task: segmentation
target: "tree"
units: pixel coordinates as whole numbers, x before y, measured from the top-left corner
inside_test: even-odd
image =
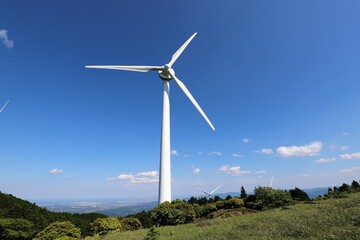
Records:
[[[291,196],[293,200],[300,201],[308,201],[311,199],[308,196],[308,194],[302,190],[296,187],[294,188],[296,189],[292,189],[289,191]]]
[[[6,218],[4,219],[0,219],[0,239],[6,240],[21,239],[32,239],[35,233],[36,233],[33,228],[34,224],[28,220],[15,218],[16,219]]]
[[[339,187],[338,191],[339,189],[339,192],[350,192],[351,188],[348,184],[344,183]]]
[[[225,202],[225,208],[231,209],[232,208],[238,208],[243,206],[244,204],[243,200],[238,198],[234,198],[236,197],[230,199],[226,201]]]
[[[159,205],[152,210],[151,215],[152,220],[157,223],[161,226],[170,225],[186,224],[187,223],[193,222],[196,217],[196,212],[195,214],[194,206],[185,202],[176,200],[171,203],[167,202],[165,202]]]
[[[198,203],[198,199],[192,196],[188,201],[188,203],[193,204],[197,204]]]
[[[129,231],[136,230],[142,228],[142,225],[138,218],[132,217],[127,217],[122,219],[121,218],[120,222],[123,230],[125,231]]]
[[[94,221],[91,225],[92,233],[95,234],[104,235],[111,232],[120,232],[122,228],[121,225],[120,221],[117,218],[113,217],[109,217],[105,218],[99,218]]]
[[[72,240],[76,240],[81,239],[81,233],[80,229],[75,226],[75,225],[68,221],[64,222],[61,222],[57,221],[59,222],[54,222],[52,223],[47,227],[43,230],[37,234],[34,240],[53,240],[57,239]]]
[[[229,194],[227,197],[226,195],[226,200],[228,200],[232,198],[231,194],[230,196]]]
[[[288,205],[292,202],[291,194],[282,190],[276,190],[269,187],[256,187],[254,191],[255,196],[256,200],[255,199],[256,207],[259,209],[267,209],[276,208]]]
[[[242,185],[240,193],[240,197],[243,199],[247,197],[247,194],[244,187]]]
[[[359,182],[358,182],[354,180],[353,181],[351,185],[351,188],[356,191],[359,191],[360,190],[360,186]]]
[[[214,198],[214,202],[217,202],[222,200],[221,197],[220,197],[216,195]]]

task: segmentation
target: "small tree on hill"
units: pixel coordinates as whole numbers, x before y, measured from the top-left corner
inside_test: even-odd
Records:
[[[120,221],[122,228],[122,230],[127,231],[131,231],[136,230],[142,228],[142,225],[138,218],[132,217],[127,217],[120,220]]]
[[[300,189],[296,187],[294,188],[296,189],[292,189],[289,191],[291,196],[293,200],[298,201],[309,201],[310,199],[307,193]]]
[[[291,204],[292,200],[290,193],[286,192],[282,190],[276,190],[269,187],[256,187],[254,191],[256,200],[255,201],[257,208],[262,209],[267,209],[276,208],[284,206]]]
[[[195,214],[194,206],[185,202],[176,200],[171,203],[167,202],[165,202],[161,204],[154,208],[151,212],[151,216],[152,220],[160,225],[160,226],[171,225],[185,224],[188,223],[193,222],[196,217],[196,212]]]
[[[99,234],[100,236],[112,232],[120,232],[122,228],[121,225],[120,220],[119,222],[118,218],[112,217],[109,217],[105,218],[99,218],[94,221],[91,225],[91,227],[93,234]]]
[[[350,192],[351,190],[351,188],[348,184],[344,183],[339,187],[338,191],[339,189],[339,192]]]
[[[81,239],[81,233],[80,229],[75,226],[75,225],[68,221],[66,222],[54,222],[52,223],[47,227],[36,235],[36,237],[32,240],[54,240],[58,239],[75,240]]]
[[[351,188],[356,191],[359,191],[360,190],[360,186],[359,182],[358,182],[354,180],[353,181],[351,185]]]
[[[242,185],[240,192],[240,198],[244,199],[245,198],[247,197],[247,194],[244,187]]]
[[[27,220],[19,218],[3,218],[5,219],[0,219],[0,239],[4,240],[23,239],[32,239],[35,233],[34,228],[34,224],[31,222]]]

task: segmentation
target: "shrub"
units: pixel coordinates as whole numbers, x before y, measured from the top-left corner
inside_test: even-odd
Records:
[[[81,230],[75,226],[75,225],[68,221],[64,222],[54,222],[52,223],[47,227],[36,235],[36,239],[35,237],[34,240],[56,240],[54,239],[61,240],[59,239],[66,240],[76,240],[81,239]]]
[[[171,203],[167,202],[165,202],[159,205],[153,209],[151,213],[151,217],[153,220],[155,222],[162,226],[169,225],[175,225],[188,223],[193,222],[196,217],[196,214],[194,210],[194,206],[180,200],[176,200]]]
[[[242,199],[236,198],[232,198],[226,201],[225,202],[225,208],[229,209],[234,208],[238,208],[244,206],[244,203]]]
[[[100,218],[96,219],[92,224],[91,222],[91,229],[93,234],[98,234],[101,236],[111,232],[120,232],[121,230],[121,226],[120,222],[117,218],[113,217],[109,217],[105,218]]]
[[[245,202],[245,206],[255,209],[260,210],[267,209],[276,208],[288,205],[292,203],[292,199],[290,193],[286,192],[282,190],[275,190],[269,187],[259,187],[254,190],[255,195],[250,195],[246,198]]]
[[[135,230],[142,228],[142,225],[138,218],[132,217],[127,217],[120,220],[120,221],[122,228],[122,230],[126,231],[130,231]]]
[[[160,234],[158,230],[153,226],[153,228],[152,226],[145,237],[145,240],[157,240]]]
[[[6,218],[4,219],[0,219],[0,239],[6,240],[15,239],[32,239],[32,238],[35,233],[34,228],[33,230],[34,225],[33,223],[27,220],[23,219],[19,219],[15,218],[15,219],[10,218]]]

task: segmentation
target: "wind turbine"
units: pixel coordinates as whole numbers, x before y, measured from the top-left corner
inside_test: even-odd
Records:
[[[198,189],[202,191],[202,192],[206,194],[210,197],[212,197],[212,194],[218,189],[223,185],[221,185],[219,186],[213,190],[209,192],[206,191],[199,188]]]
[[[176,77],[175,72],[172,67],[175,62],[195,36],[197,33],[195,32],[173,55],[169,63],[168,63],[163,66],[109,66],[111,65],[103,66],[86,66],[86,68],[108,69],[141,72],[158,71],[158,75],[163,81],[163,98],[162,121],[161,135],[160,158],[159,195],[159,204],[167,201],[171,202],[171,168],[170,164],[171,160],[170,145],[170,103],[169,98],[170,88],[169,81],[173,79],[179,87],[193,104],[214,131],[216,130],[213,125],[187,88],[182,81],[181,81]]]
[[[0,112],[0,114],[9,102],[9,100],[7,100],[7,101],[1,109]]]
[[[272,175],[270,182],[269,187],[272,188],[273,181],[273,177]]]

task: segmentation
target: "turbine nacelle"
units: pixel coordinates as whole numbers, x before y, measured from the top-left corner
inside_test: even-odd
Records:
[[[167,64],[163,66],[161,70],[158,71],[159,76],[162,80],[166,81],[170,81],[172,78],[171,74],[174,75],[175,75],[175,71]]]

